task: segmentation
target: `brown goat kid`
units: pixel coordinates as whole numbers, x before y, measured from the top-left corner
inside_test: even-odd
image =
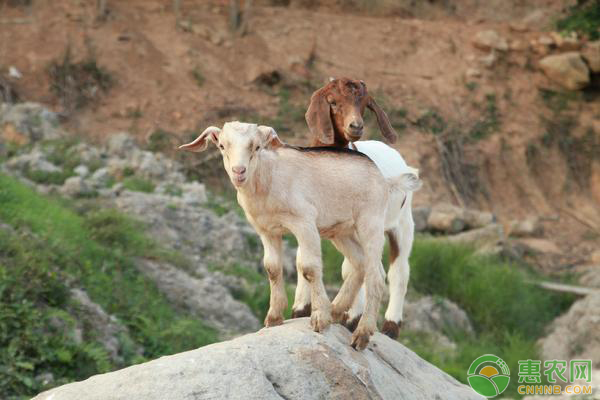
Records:
[[[368,93],[364,81],[342,78],[332,80],[312,95],[306,118],[311,134],[309,139],[311,146],[329,146],[341,148],[352,148],[368,156],[376,165],[386,179],[412,172],[418,175],[418,171],[408,166],[400,154],[393,148],[380,141],[358,141],[363,135],[363,113],[367,107],[376,114],[380,130],[388,141],[392,142],[396,141],[396,135],[386,114]],[[414,224],[411,207],[413,192],[405,193],[395,193],[391,195],[386,216],[386,232],[390,247],[390,264],[387,276],[390,293],[390,298],[383,325],[382,332],[393,338],[397,338],[403,319],[403,309],[409,277],[409,265],[408,261],[414,238]],[[309,315],[311,310],[310,293],[307,283],[299,275],[292,316],[297,317]],[[346,315],[346,326],[353,331],[361,317],[366,299],[364,288],[361,288],[355,302]],[[345,258],[342,267],[342,276],[344,280],[355,267],[349,259]]]
[[[363,115],[366,107],[375,113],[379,127],[384,137],[392,144],[396,141],[397,136],[386,114],[368,93],[366,85],[362,80],[353,80],[346,78],[331,79],[329,83],[313,93],[305,117],[311,133],[310,147],[325,146],[330,146],[347,148],[349,143],[361,139],[364,128]]]

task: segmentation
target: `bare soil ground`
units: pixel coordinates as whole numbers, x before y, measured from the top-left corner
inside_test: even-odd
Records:
[[[48,68],[51,63],[62,58],[68,46],[75,60],[93,59],[111,75],[112,87],[105,93],[99,93],[93,103],[66,115],[65,122],[71,130],[98,142],[119,131],[130,131],[145,142],[158,128],[184,138],[207,126],[238,118],[280,123],[285,138],[302,145],[307,130],[302,117],[312,91],[330,76],[345,76],[363,79],[402,134],[396,146],[410,164],[420,167],[426,186],[416,197],[417,205],[445,201],[491,210],[504,222],[534,214],[543,217],[547,238],[557,243],[564,255],[561,266],[582,263],[600,243],[600,158],[592,152],[600,148],[600,98],[597,91],[565,94],[542,74],[536,65],[543,55],[531,49],[530,42],[548,34],[553,21],[570,2],[556,0],[475,2],[469,1],[375,3],[379,6],[370,8],[359,2],[349,9],[343,2],[293,1],[290,7],[273,7],[260,2],[253,9],[247,35],[233,35],[228,28],[228,8],[225,1],[183,1],[179,25],[169,0],[110,1],[108,18],[98,21],[93,0],[32,1],[31,6],[14,6],[0,0],[0,72],[13,65],[24,75],[14,85],[22,99],[49,104],[58,111],[66,111],[51,89]],[[472,45],[475,33],[492,28],[507,40],[512,50],[498,53],[492,67],[484,66],[481,59],[490,55]],[[443,164],[449,161],[453,166],[453,179],[444,178]],[[441,146],[456,150],[449,159],[441,156]],[[469,77],[468,70],[477,70],[480,77]],[[381,138],[372,124],[370,136]],[[460,132],[461,141],[452,132]]]

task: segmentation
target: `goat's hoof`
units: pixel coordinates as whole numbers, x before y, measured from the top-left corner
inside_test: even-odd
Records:
[[[292,314],[291,318],[298,318],[307,317],[311,316],[311,303],[307,304],[302,308],[297,310],[295,309],[292,310]]]
[[[354,332],[352,336],[351,346],[357,350],[364,350],[367,346],[371,337],[372,333],[367,329],[362,328],[358,327]]]
[[[401,320],[397,323],[392,321],[386,320],[385,320],[381,330],[382,333],[393,339],[397,339],[399,334],[399,331],[402,325],[402,320]]]
[[[316,332],[323,332],[331,323],[331,314],[320,311],[313,311],[311,318],[311,328]]]
[[[336,305],[332,306],[332,318],[333,322],[338,323],[345,323],[348,317],[346,312],[345,311],[338,309],[338,308],[334,306]]]
[[[273,316],[267,315],[264,322],[265,327],[273,327],[277,326],[282,325],[284,320],[282,316]]]
[[[351,319],[350,318],[348,315],[345,322],[344,321],[344,326],[351,332],[355,331],[362,316],[360,313],[359,315]]]

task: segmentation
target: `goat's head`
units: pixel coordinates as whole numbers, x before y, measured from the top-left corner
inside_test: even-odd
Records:
[[[273,128],[266,126],[258,126],[254,124],[236,122],[226,122],[222,129],[212,126],[206,129],[193,142],[180,146],[179,149],[195,152],[200,152],[205,150],[208,144],[207,140],[212,141],[219,149],[222,155],[225,169],[233,185],[237,188],[243,187],[254,174],[258,165],[261,150],[277,148],[283,145]]]
[[[313,93],[308,109],[305,115],[306,120],[313,137],[313,145],[334,145],[345,146],[349,142],[357,141],[362,137],[364,125],[363,116],[366,107],[375,113],[380,130],[386,139],[393,143],[397,137],[385,112],[380,108],[372,97],[368,94],[366,84],[361,80],[354,80],[346,78],[334,79],[332,78],[328,84]]]

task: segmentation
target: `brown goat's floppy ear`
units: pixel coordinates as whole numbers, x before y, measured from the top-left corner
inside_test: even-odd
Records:
[[[283,142],[279,138],[274,128],[267,126],[262,125],[257,127],[257,128],[261,135],[263,145],[267,148],[274,149],[283,146]]]
[[[206,139],[210,138],[215,144],[218,143],[218,136],[222,129],[212,126],[204,130],[193,142],[179,146],[179,149],[194,152],[200,152],[206,149],[208,144]]]
[[[313,93],[308,109],[304,117],[313,136],[313,142],[319,141],[322,144],[334,144],[334,132],[330,114],[330,106],[326,99],[324,89],[319,89]]]
[[[383,135],[390,143],[394,143],[397,139],[397,135],[390,123],[389,119],[384,111],[379,106],[371,96],[369,96],[367,107],[376,114],[376,118],[380,129]]]

